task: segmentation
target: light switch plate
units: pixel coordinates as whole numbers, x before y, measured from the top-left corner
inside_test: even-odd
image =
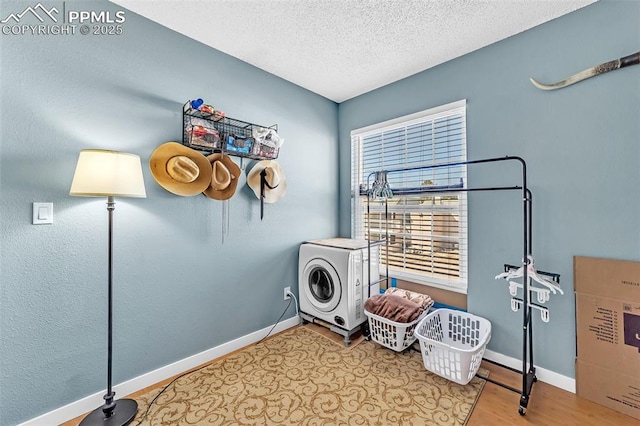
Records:
[[[53,203],[49,203],[33,202],[33,213],[32,224],[36,225],[43,224],[53,224]]]

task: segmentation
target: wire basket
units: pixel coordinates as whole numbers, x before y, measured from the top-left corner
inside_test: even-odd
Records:
[[[214,122],[200,118],[188,116],[184,120],[184,133],[183,137],[186,141],[185,145],[189,146],[195,149],[211,150],[211,151],[222,148],[222,144],[220,132],[218,130],[214,125]]]
[[[194,149],[205,152],[225,152],[237,156],[260,160],[265,159],[277,159],[279,152],[279,146],[262,139],[256,140],[253,133],[257,129],[269,129],[277,134],[277,125],[266,127],[221,115],[207,114],[192,108],[190,101],[183,105],[183,144]]]
[[[414,334],[414,330],[421,319],[426,315],[426,311],[421,314],[416,320],[406,323],[395,322],[383,317],[374,314],[364,310],[364,312],[368,319],[370,338],[377,343],[398,352],[401,352],[413,344],[416,340]]]
[[[437,309],[423,318],[416,328],[415,334],[420,342],[421,351],[425,368],[433,373],[465,386],[474,377],[481,363],[484,352],[491,336],[491,323],[485,319],[465,312],[448,309]]]

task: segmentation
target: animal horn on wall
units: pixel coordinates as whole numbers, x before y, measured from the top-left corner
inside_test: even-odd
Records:
[[[589,78],[615,70],[640,63],[640,52],[626,56],[622,58],[604,63],[590,68],[569,77],[568,78],[553,84],[544,84],[539,82],[533,78],[530,79],[534,86],[542,90],[553,90],[565,87]]]

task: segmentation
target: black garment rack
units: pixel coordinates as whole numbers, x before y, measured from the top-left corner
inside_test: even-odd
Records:
[[[432,169],[457,166],[513,161],[519,162],[522,169],[521,184],[514,186],[504,186],[469,188],[455,186],[439,187],[427,187],[420,189],[419,193],[473,192],[479,191],[522,190],[523,216],[522,222],[523,230],[523,239],[522,243],[523,253],[522,259],[524,268],[523,277],[526,290],[528,281],[527,262],[528,255],[532,254],[532,194],[527,185],[526,162],[519,156],[506,156],[493,158],[457,162],[453,162],[405,168],[380,170],[389,174],[410,171]],[[529,301],[531,297],[530,291],[523,291],[523,343],[522,369],[519,371],[512,368],[492,361],[485,360],[522,374],[522,386],[520,390],[487,377],[477,376],[485,380],[520,394],[520,401],[518,413],[525,416],[533,384],[537,381],[533,359],[533,343],[532,310]],[[370,207],[369,202],[372,193],[370,179],[378,172],[373,172],[368,175],[366,188],[367,202],[367,217],[370,221]],[[376,283],[386,280],[388,288],[388,262],[384,262],[387,266],[386,277],[376,282]],[[385,216],[389,215],[386,197],[385,197]],[[388,252],[388,227],[387,225],[386,234],[387,254]],[[368,245],[369,260],[371,255],[371,241]],[[556,276],[558,274],[545,273],[545,275]],[[370,297],[371,283],[370,281],[368,293]],[[513,267],[505,264],[505,269]],[[367,229],[371,229],[369,224]]]

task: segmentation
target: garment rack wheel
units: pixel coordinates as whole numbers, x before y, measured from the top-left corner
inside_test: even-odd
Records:
[[[525,395],[521,395],[520,404],[518,411],[518,413],[522,416],[524,416],[526,414],[528,403],[529,397]]]

